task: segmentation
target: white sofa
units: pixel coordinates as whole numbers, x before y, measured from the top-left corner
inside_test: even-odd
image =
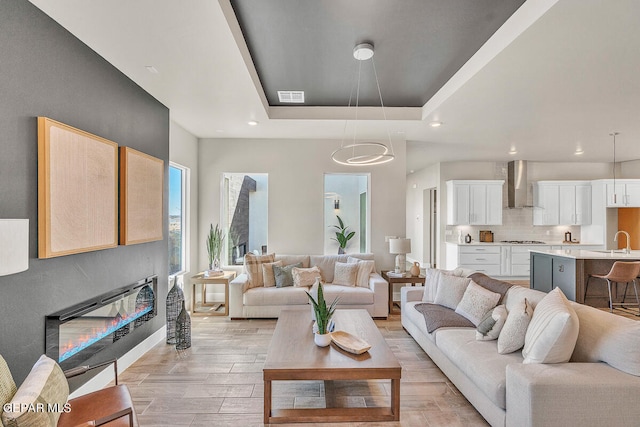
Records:
[[[325,298],[328,302],[332,302],[336,296],[341,297],[338,304],[339,308],[359,308],[366,309],[374,318],[386,318],[388,314],[388,283],[376,272],[370,274],[368,287],[333,285],[335,262],[346,262],[349,257],[370,260],[374,259],[373,254],[347,254],[343,255],[276,255],[275,260],[282,260],[284,266],[301,262],[304,268],[318,266],[323,278],[326,283],[323,287]],[[231,319],[250,318],[278,318],[282,309],[305,310],[310,310],[309,300],[305,291],[310,290],[306,287],[286,287],[282,288],[270,287],[248,288],[248,278],[246,272],[242,272],[229,285],[229,315]]]
[[[422,302],[423,291],[432,284],[426,283],[424,288],[403,287],[401,297],[401,311],[402,325],[451,381],[492,426],[524,427],[529,426],[575,426],[640,425],[640,406],[637,399],[640,394],[640,355],[640,322],[615,315],[588,306],[572,303],[580,323],[578,339],[570,362],[557,364],[524,364],[521,352],[502,355],[497,353],[497,341],[476,341],[474,328],[440,328],[429,334],[426,329],[424,317],[413,307]],[[547,294],[519,286],[512,286],[503,298],[508,310],[524,298],[535,305]]]

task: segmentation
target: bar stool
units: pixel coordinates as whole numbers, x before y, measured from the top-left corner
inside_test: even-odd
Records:
[[[585,287],[584,298],[586,300],[587,291],[590,279],[593,277],[607,280],[608,285],[609,303],[610,312],[613,312],[614,305],[626,308],[624,305],[636,305],[638,308],[638,314],[635,315],[640,317],[640,300],[638,297],[638,291],[636,285],[636,279],[640,273],[640,261],[627,262],[619,261],[615,261],[609,273],[605,275],[589,274]],[[613,303],[612,292],[612,283],[625,283],[625,290],[622,302],[618,303]],[[636,299],[636,303],[624,304],[626,297],[627,289],[629,282],[633,283]]]

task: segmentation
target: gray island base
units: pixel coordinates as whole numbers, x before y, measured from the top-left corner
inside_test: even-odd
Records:
[[[531,250],[530,263],[530,287],[544,292],[548,292],[557,287],[561,289],[568,299],[595,307],[608,307],[609,301],[606,282],[601,279],[592,278],[588,290],[588,295],[584,299],[584,293],[586,282],[590,274],[607,274],[615,261],[640,261],[640,251],[637,250],[627,254],[622,251],[554,250]],[[625,289],[624,285],[613,288],[614,296],[614,301],[621,301]],[[631,284],[627,296],[627,301],[635,300]]]

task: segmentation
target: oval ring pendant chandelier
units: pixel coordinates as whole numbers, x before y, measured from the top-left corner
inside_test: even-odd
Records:
[[[345,120],[345,125],[341,147],[333,152],[331,156],[332,160],[339,164],[350,166],[366,166],[382,164],[392,161],[395,157],[389,131],[377,74],[373,57],[374,54],[373,45],[366,43],[356,45],[353,51],[354,58],[359,61],[355,111],[355,123],[352,143],[345,144],[347,123]],[[380,142],[370,141],[356,141],[358,122],[358,111],[362,62],[371,59],[372,66],[376,82],[383,118],[385,123],[388,141],[388,145]],[[349,102],[349,107],[351,107],[351,98]]]

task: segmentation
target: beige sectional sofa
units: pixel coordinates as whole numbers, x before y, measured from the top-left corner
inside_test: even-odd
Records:
[[[332,284],[334,277],[335,262],[347,263],[349,257],[365,260],[374,260],[373,254],[346,254],[344,255],[275,255],[275,261],[281,260],[284,265],[302,263],[303,268],[318,266],[325,284],[323,288],[326,301],[331,302],[335,297],[340,296],[338,307],[343,308],[359,308],[366,309],[374,318],[386,318],[388,314],[388,283],[375,271],[370,274],[367,287],[359,286],[345,286]],[[229,284],[229,315],[232,319],[245,318],[277,318],[283,309],[304,310],[310,310],[309,300],[306,291],[310,289],[306,287],[250,287],[247,274],[245,270]]]
[[[424,288],[403,288],[401,296],[402,325],[452,382],[492,426],[524,427],[529,426],[577,426],[640,425],[640,406],[637,399],[640,394],[640,322],[576,303],[570,303],[577,315],[579,322],[578,338],[569,363],[549,364],[523,364],[522,350],[508,354],[498,354],[496,341],[477,341],[475,328],[440,328],[428,334],[423,315],[414,308],[422,301],[424,289],[430,292],[431,283],[426,283]],[[512,286],[506,294],[503,301],[508,311],[525,298],[535,307],[547,294],[519,286]]]

